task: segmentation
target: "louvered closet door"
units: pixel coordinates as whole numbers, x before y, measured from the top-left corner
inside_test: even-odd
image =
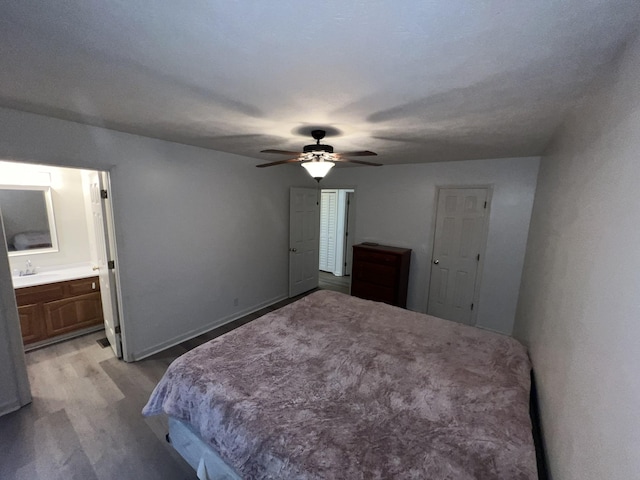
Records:
[[[337,191],[322,191],[321,196],[320,231],[319,266],[320,270],[331,272],[335,271],[336,253],[337,213]]]

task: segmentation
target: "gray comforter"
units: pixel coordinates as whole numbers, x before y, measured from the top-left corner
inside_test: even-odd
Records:
[[[537,475],[529,414],[530,364],[524,347],[512,338],[397,308],[328,291],[318,291],[184,354],[172,363],[142,412],[146,415],[165,413],[188,423],[244,478],[251,479],[470,479],[535,479]]]

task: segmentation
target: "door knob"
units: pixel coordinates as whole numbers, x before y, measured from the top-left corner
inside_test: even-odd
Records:
[[[437,265],[438,263],[439,265],[439,260],[437,259],[432,262]]]

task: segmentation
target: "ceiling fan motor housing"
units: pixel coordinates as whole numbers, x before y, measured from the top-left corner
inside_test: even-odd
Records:
[[[303,151],[304,153],[308,153],[316,151],[323,151],[329,153],[333,153],[334,149],[333,150],[333,146],[329,145],[319,144],[311,144],[303,147]]]
[[[316,129],[311,132],[312,137],[318,142],[315,144],[307,145],[303,147],[303,153],[308,153],[322,151],[328,153],[333,153],[334,149],[331,145],[320,144],[320,140],[324,138],[326,134],[326,130]]]

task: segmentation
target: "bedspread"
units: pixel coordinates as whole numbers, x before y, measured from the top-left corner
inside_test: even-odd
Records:
[[[537,475],[529,412],[530,365],[525,348],[512,338],[406,310],[329,291],[318,291],[188,352],[172,363],[143,410],[144,416],[165,413],[188,423],[245,479],[388,479],[536,479]]]

